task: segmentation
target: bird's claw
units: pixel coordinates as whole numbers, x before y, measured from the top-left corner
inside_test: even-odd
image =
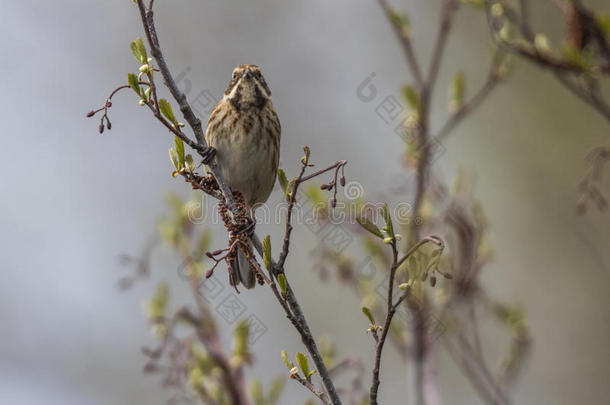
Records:
[[[246,216],[245,221],[244,228],[244,232],[248,237],[252,237],[254,235],[255,231],[256,220],[255,219],[247,218]]]
[[[203,149],[201,153],[202,159],[202,163],[206,165],[210,163],[215,156],[216,154],[216,150],[214,147],[208,146]]]

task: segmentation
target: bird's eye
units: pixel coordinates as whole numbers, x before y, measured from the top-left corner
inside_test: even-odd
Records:
[[[237,79],[238,75],[237,72],[233,72],[232,77],[233,80]]]

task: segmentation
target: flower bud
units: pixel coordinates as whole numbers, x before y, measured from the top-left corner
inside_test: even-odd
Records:
[[[88,117],[88,118],[93,116],[94,114],[95,116],[95,111],[92,110],[88,112],[86,116]]]

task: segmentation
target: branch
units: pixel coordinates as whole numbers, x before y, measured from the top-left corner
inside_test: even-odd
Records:
[[[387,312],[382,331],[381,336],[377,337],[376,331],[374,335],[376,342],[376,350],[372,382],[370,390],[370,405],[377,405],[378,388],[380,384],[379,375],[380,371],[382,351],[390,328],[391,322],[399,305],[408,297],[409,288],[402,294],[396,302],[393,302],[393,295],[394,281],[397,269],[413,254],[422,246],[429,243],[433,243],[443,249],[444,245],[443,241],[435,236],[429,236],[416,243],[401,259],[397,259],[399,254],[396,244],[397,242],[394,237],[391,243],[392,253],[392,264],[390,268],[390,274],[388,283]]]
[[[455,0],[444,0],[443,7],[441,13],[441,20],[439,29],[433,49],[427,80],[428,91],[430,91],[436,82],[441,63],[442,56],[452,27],[453,17],[460,5],[460,2]]]
[[[500,82],[500,78],[497,70],[500,63],[504,56],[502,52],[497,52],[494,56],[493,61],[486,80],[483,85],[472,98],[461,106],[446,122],[439,131],[435,138],[438,142],[442,143],[458,124],[480,105],[483,103]]]
[[[301,160],[302,165],[299,176],[297,177],[291,190],[287,190],[290,194],[289,204],[286,216],[286,226],[282,251],[278,263],[272,263],[273,274],[277,277],[279,274],[283,274],[286,279],[286,286],[285,301],[290,309],[290,313],[285,308],[288,318],[294,317],[293,324],[301,336],[302,341],[312,358],[315,364],[325,386],[331,402],[334,405],[341,404],[339,397],[333,383],[329,372],[318,349],[312,334],[307,324],[306,320],[285,274],[284,266],[289,250],[291,233],[293,228],[291,222],[293,208],[296,202],[296,197],[299,185],[304,182],[327,172],[333,169],[335,170],[333,184],[336,196],[338,171],[346,165],[348,161],[339,161],[325,169],[320,170],[310,175],[305,176],[306,169],[310,166],[308,162],[309,156],[308,148],[306,148],[305,157]],[[343,174],[340,183],[345,183]],[[283,297],[278,297],[282,304],[284,300]],[[257,240],[253,240],[257,251],[256,242],[261,243]]]
[[[599,92],[595,75],[610,75],[610,48],[592,13],[576,0],[569,3],[556,0],[558,6],[564,13],[573,12],[581,25],[581,29],[591,33],[594,37],[599,49],[598,56],[603,60],[592,66],[584,65],[555,55],[536,46],[532,28],[529,26],[526,1],[520,0],[521,16],[502,2],[503,11],[500,16],[494,16],[492,10],[493,4],[501,4],[490,0],[485,1],[487,21],[491,31],[493,41],[504,50],[519,55],[541,67],[549,69],[562,84],[578,97],[592,107],[610,122],[610,103],[606,102]],[[518,25],[524,37],[523,41],[509,41],[498,35],[499,27],[509,22]],[[583,87],[570,79],[570,75],[580,78],[584,77],[588,83]],[[569,7],[574,8],[570,12]]]
[[[416,83],[420,89],[424,86],[424,80],[418,63],[413,48],[408,32],[404,32],[402,27],[396,23],[393,17],[395,15],[395,11],[388,5],[386,0],[378,0],[378,1],[390,23],[399,42],[402,47],[406,60],[408,66]]]
[[[163,77],[165,84],[178,104],[183,115],[195,135],[197,142],[196,146],[189,145],[202,154],[207,147],[201,121],[195,115],[186,97],[178,87],[163,56],[159,43],[157,34],[153,18],[153,10],[145,6],[143,0],[137,0],[137,2],[145,32],[152,55],[155,59]],[[222,177],[220,170],[215,160],[211,160],[208,164],[209,169],[214,176],[224,197],[226,203],[231,211],[235,212],[235,202],[229,187]],[[151,8],[154,2],[150,2]]]
[[[321,400],[320,401],[326,405],[331,405],[331,404],[326,393],[320,391],[312,384],[310,380],[302,377],[298,373],[290,376],[290,378],[295,380],[305,387],[317,397]]]
[[[152,0],[147,8],[142,0],[137,0],[139,10],[151,53],[158,65],[165,83],[173,97],[179,105],[183,115],[195,135],[197,142],[196,150],[201,156],[208,146],[205,140],[201,122],[195,115],[186,98],[177,85],[162,54],[153,18]],[[341,405],[339,397],[316,345],[300,306],[292,290],[288,284],[286,295],[286,301],[295,318],[296,322],[299,326],[298,330],[304,343],[317,367],[331,401],[333,405]],[[233,214],[237,214],[235,201],[231,191],[222,176],[216,161],[212,159],[207,165],[215,178],[223,195],[225,204]],[[250,238],[255,248],[262,257],[263,255],[262,245],[257,235],[253,234]],[[274,262],[272,264],[273,268],[278,270]],[[283,268],[279,269],[283,272]]]
[[[396,271],[399,266],[398,261],[398,251],[396,247],[396,240],[394,239],[391,245],[392,249],[392,264],[390,270],[390,275],[388,283],[387,312],[381,335],[376,341],[377,341],[372,381],[370,391],[370,405],[377,405],[378,388],[380,384],[379,376],[381,363],[381,357],[384,345],[387,337],[391,322],[397,307],[406,295],[402,295],[395,306],[392,301],[394,279]]]

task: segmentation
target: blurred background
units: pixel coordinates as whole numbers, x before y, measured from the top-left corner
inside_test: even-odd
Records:
[[[181,180],[172,178],[167,150],[172,140],[127,91],[115,98],[111,114],[114,129],[99,135],[96,119],[87,120],[84,113],[102,104],[110,90],[125,81],[126,74],[138,68],[129,50],[129,42],[142,34],[136,5],[124,0],[1,2],[0,49],[4,56],[0,68],[1,96],[0,208],[0,402],[15,404],[107,404],[130,403],[164,404],[170,394],[161,388],[157,376],[143,376],[141,346],[154,343],[140,302],[151,294],[158,279],[171,282],[173,301],[189,301],[187,285],[178,276],[179,259],[160,247],[153,256],[152,277],[126,292],[118,291],[117,281],[128,272],[117,259],[121,253],[140,254],[166,208],[162,198],[171,190],[187,198],[191,193]],[[592,147],[607,144],[608,124],[573,97],[547,73],[520,61],[512,77],[444,143],[446,151],[433,165],[449,183],[460,168],[475,176],[477,197],[482,201],[492,225],[496,257],[482,277],[489,294],[523,307],[532,331],[533,352],[512,396],[518,404],[599,404],[610,396],[610,297],[606,290],[610,277],[610,215],[592,210],[581,218],[574,213],[578,181],[585,171],[584,157]],[[384,195],[402,169],[400,158],[403,142],[375,112],[375,103],[362,102],[355,93],[359,84],[374,71],[378,94],[399,96],[400,85],[410,80],[400,49],[377,3],[371,0],[321,1],[157,0],[155,16],[164,53],[191,101],[203,91],[220,98],[235,64],[260,64],[273,92],[274,102],[282,123],[282,167],[293,176],[304,145],[311,145],[313,160],[320,165],[347,158],[347,180],[361,183],[369,195]],[[339,343],[339,355],[356,354],[365,361],[367,385],[373,349],[354,293],[335,284],[321,284],[311,269],[309,252],[319,241],[309,229],[298,226],[287,267],[315,335],[327,334]],[[489,35],[482,13],[466,8],[459,13],[446,56],[432,116],[432,127],[439,128],[446,118],[446,89],[455,71],[464,69],[470,90],[483,82],[489,63]],[[240,296],[249,314],[255,314],[269,330],[253,346],[257,363],[246,372],[267,382],[286,371],[278,350],[302,350],[296,335],[272,298],[263,288]],[[417,54],[427,60],[438,23],[439,1],[395,1],[393,5],[410,13]],[[442,397],[450,404],[481,404],[471,387],[442,349],[438,361]],[[403,404],[405,369],[388,346],[382,383],[383,404]],[[533,2],[533,24],[552,38],[561,36],[562,16],[547,2]],[[288,381],[281,403],[301,403],[310,395],[300,386]],[[259,235],[270,233],[276,246],[280,243],[281,225],[261,224]],[[222,247],[224,228],[212,225],[214,241]],[[229,346],[232,325],[219,320]],[[610,13],[609,5],[601,0],[586,3]],[[207,120],[206,108],[200,108],[202,120]]]

